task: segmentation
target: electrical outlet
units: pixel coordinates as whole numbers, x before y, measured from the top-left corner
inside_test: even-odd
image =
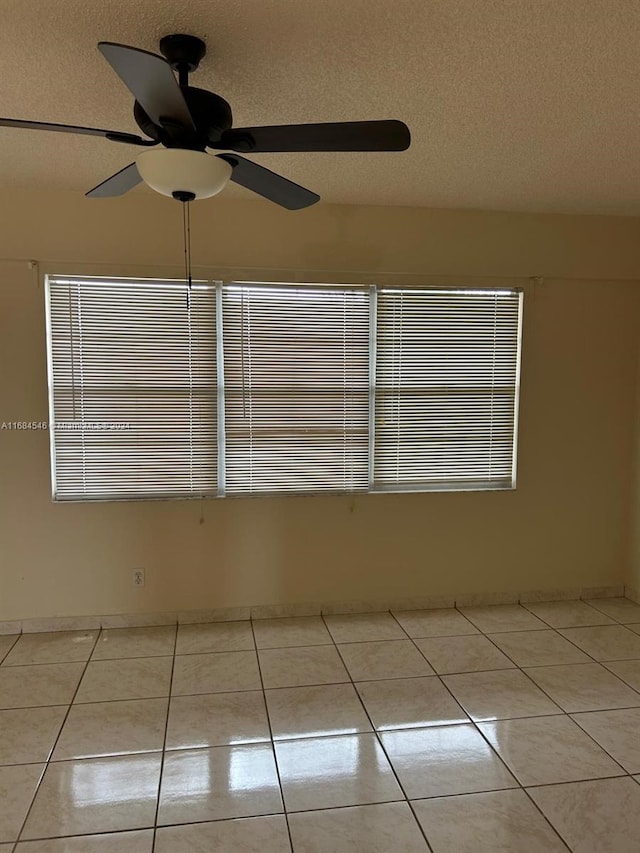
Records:
[[[143,587],[145,584],[145,572],[144,568],[137,568],[133,570],[133,585],[136,587]]]

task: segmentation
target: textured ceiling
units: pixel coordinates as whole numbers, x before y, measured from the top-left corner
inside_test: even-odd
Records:
[[[0,0],[0,116],[96,126],[135,132],[131,96],[95,47],[99,40],[115,41],[155,51],[161,35],[182,31],[203,37],[210,50],[192,83],[218,92],[232,104],[236,126],[303,122],[401,118],[411,127],[413,143],[405,153],[257,155],[255,159],[320,193],[325,202],[556,212],[640,214],[640,3],[636,0],[225,0]],[[137,149],[95,138],[0,128],[0,186],[56,188],[85,191],[135,158]],[[249,198],[245,190],[231,186],[225,193]]]

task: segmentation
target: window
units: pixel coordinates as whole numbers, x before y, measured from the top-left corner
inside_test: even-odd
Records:
[[[109,499],[133,497],[178,497],[217,491],[216,320],[214,286],[194,284],[190,293],[181,282],[48,278],[49,384],[53,493],[57,499]]]
[[[515,482],[515,423],[517,407],[520,297],[510,291],[383,290],[378,295],[375,400],[374,490],[511,487]]]
[[[242,495],[247,494],[506,488],[514,486],[522,294],[512,291],[358,287],[198,281],[189,288],[183,281],[48,277],[46,287],[53,495],[58,500]]]
[[[223,289],[223,308],[225,431],[225,487],[227,494],[286,491],[346,491],[368,487],[369,331],[369,290],[334,288],[281,287],[233,284]]]

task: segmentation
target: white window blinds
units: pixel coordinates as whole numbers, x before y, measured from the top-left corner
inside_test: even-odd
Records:
[[[378,291],[377,328],[374,490],[512,487],[515,481],[515,448],[518,386],[521,294],[509,291],[382,290]]]
[[[222,298],[223,310],[225,427],[225,477],[227,494],[253,493],[345,491],[368,488],[369,366],[369,290],[364,288],[246,284],[224,285]]]
[[[196,283],[189,292],[185,282],[149,280],[115,280],[48,277],[47,284],[51,438],[54,498],[60,499],[108,499],[134,497],[174,497],[217,493],[216,311],[215,287]]]
[[[52,276],[46,279],[53,495],[58,500],[244,495],[248,494],[513,488],[515,481],[522,294],[512,290],[417,289],[252,283],[194,283],[190,290],[183,281],[88,278]]]

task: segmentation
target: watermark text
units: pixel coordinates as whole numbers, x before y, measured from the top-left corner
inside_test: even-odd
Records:
[[[50,424],[46,421],[2,421],[0,424],[0,430],[7,431],[20,431],[35,430],[46,431],[52,429],[57,432],[124,431],[132,429],[133,425],[127,422],[101,421],[60,421]]]

